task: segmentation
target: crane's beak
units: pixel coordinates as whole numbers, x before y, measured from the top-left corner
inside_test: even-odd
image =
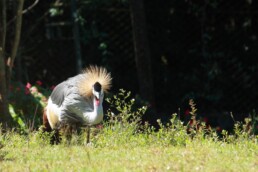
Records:
[[[95,93],[95,97],[96,99],[100,99],[100,93],[96,92]]]
[[[95,98],[95,102],[98,107],[100,104],[100,93],[99,92],[95,92],[94,96]]]

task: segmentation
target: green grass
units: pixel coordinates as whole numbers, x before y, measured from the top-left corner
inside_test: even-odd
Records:
[[[69,171],[157,171],[198,171],[221,172],[235,171],[238,172],[254,172],[258,171],[258,138],[250,124],[254,121],[248,120],[244,123],[236,123],[233,134],[222,131],[220,138],[217,134],[217,132],[207,127],[203,124],[196,120],[196,109],[193,101],[190,102],[193,123],[186,126],[178,119],[176,114],[172,115],[170,122],[165,124],[158,120],[160,128],[157,132],[147,124],[143,125],[139,125],[141,116],[146,111],[145,107],[133,110],[134,99],[128,100],[130,94],[126,93],[122,90],[118,95],[107,101],[113,105],[117,112],[116,116],[112,116],[112,110],[108,111],[109,119],[103,124],[103,128],[98,128],[92,129],[91,140],[91,145],[85,145],[86,135],[83,131],[79,134],[74,134],[70,143],[63,137],[62,143],[58,145],[49,145],[50,135],[39,131],[28,132],[29,130],[23,130],[23,134],[19,134],[18,130],[2,133],[0,127],[0,171]]]
[[[233,143],[227,143],[223,141],[215,141],[209,138],[203,139],[187,139],[184,145],[173,145],[163,142],[157,141],[153,138],[147,138],[145,134],[140,134],[132,135],[128,138],[121,136],[120,140],[116,142],[116,136],[107,138],[104,141],[98,140],[105,136],[95,139],[101,136],[94,136],[92,146],[87,146],[83,145],[83,141],[77,139],[84,136],[75,137],[70,144],[63,143],[59,145],[50,145],[44,141],[39,137],[39,132],[30,134],[29,136],[22,136],[13,132],[1,135],[0,164],[0,171],[219,171],[258,171],[258,147],[255,139],[237,141]],[[105,134],[100,132],[99,135]]]

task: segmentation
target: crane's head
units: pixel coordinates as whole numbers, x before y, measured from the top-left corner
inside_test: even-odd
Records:
[[[110,72],[109,74],[106,69],[102,67],[94,66],[90,66],[84,70],[83,74],[78,86],[80,95],[88,99],[93,97],[94,99],[94,104],[97,105],[101,105],[103,101],[104,96],[104,92],[106,92],[110,89],[111,85],[111,80],[112,80]]]
[[[94,98],[94,104],[98,106],[103,102],[104,94],[101,84],[99,82],[95,82],[95,83],[92,87],[92,91]]]

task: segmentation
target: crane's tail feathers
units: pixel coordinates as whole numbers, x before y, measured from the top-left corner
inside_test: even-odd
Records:
[[[91,65],[83,71],[84,76],[82,80],[79,85],[79,91],[82,96],[87,97],[91,96],[92,94],[92,86],[97,82],[99,82],[104,92],[106,92],[110,89],[111,85],[112,77],[111,79],[111,74],[107,72],[107,70],[103,67],[93,66]]]

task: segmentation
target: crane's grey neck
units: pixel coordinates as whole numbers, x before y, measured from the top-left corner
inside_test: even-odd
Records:
[[[98,123],[102,121],[103,117],[103,111],[102,102],[102,98],[99,99],[101,100],[97,100],[95,96],[93,99],[93,105],[94,107],[93,112],[89,112],[85,114],[87,119],[88,119],[88,122],[93,125]]]

